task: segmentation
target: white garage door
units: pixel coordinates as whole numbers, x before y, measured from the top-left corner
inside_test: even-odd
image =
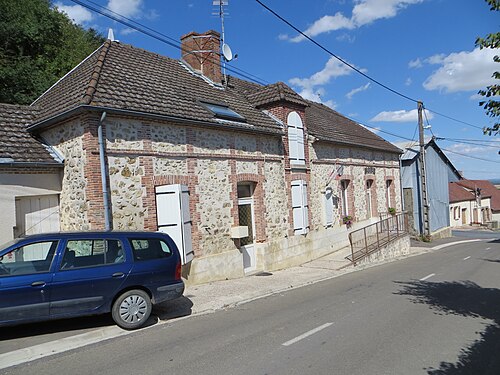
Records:
[[[16,226],[14,229],[14,233],[15,237],[27,235],[51,232],[57,232],[60,230],[59,211],[59,195],[45,195],[43,196],[17,197],[15,201],[16,207]]]

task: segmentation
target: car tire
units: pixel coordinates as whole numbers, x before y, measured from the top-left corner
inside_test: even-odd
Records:
[[[148,294],[141,290],[138,289],[134,290],[130,290],[120,295],[113,304],[112,311],[112,317],[117,325],[124,329],[131,330],[142,327],[146,322],[151,314],[152,308],[151,300]]]

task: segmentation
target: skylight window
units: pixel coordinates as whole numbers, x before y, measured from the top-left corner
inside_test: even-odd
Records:
[[[201,102],[201,104],[207,108],[209,110],[217,117],[223,119],[244,122],[246,121],[244,117],[239,114],[231,109],[227,106],[219,104],[209,103],[205,102]]]

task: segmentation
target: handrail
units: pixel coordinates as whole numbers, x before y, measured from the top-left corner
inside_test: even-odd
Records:
[[[375,223],[349,233],[349,239],[351,247],[351,255],[347,257],[354,265],[360,260],[380,249],[383,246],[407,234],[408,232],[408,214],[404,212],[398,214],[392,215]]]

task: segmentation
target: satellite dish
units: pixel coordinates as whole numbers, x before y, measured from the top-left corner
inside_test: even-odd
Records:
[[[224,43],[222,47],[222,53],[226,61],[230,62],[233,58],[233,54],[230,47],[226,44]]]

